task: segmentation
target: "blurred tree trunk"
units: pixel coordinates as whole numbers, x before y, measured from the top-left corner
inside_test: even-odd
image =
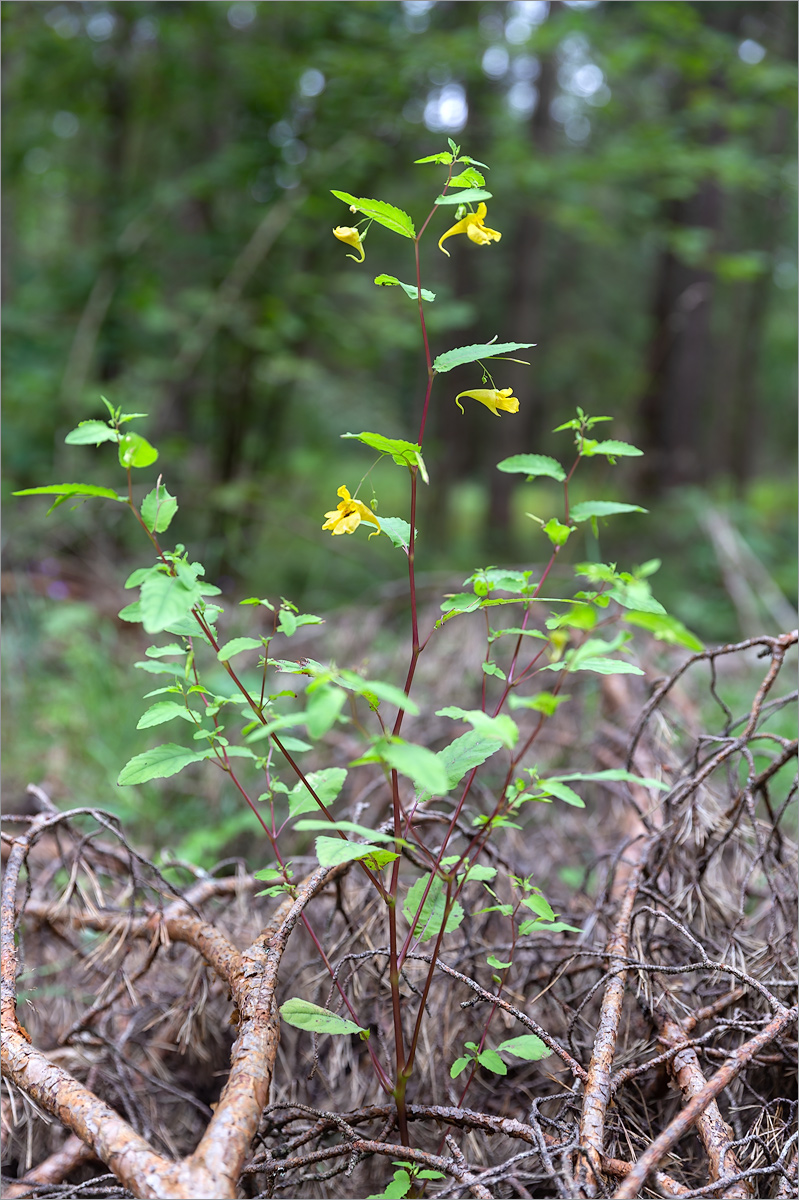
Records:
[[[701,419],[710,385],[712,343],[710,325],[715,277],[710,270],[687,265],[669,248],[663,249],[656,269],[652,319],[652,330],[647,357],[647,383],[638,405],[641,448],[646,452],[640,484],[649,496],[678,483],[695,482],[706,473],[704,435]],[[672,202],[667,209],[668,222],[675,232],[699,228],[710,230],[715,241],[721,222],[721,194],[715,183],[705,182],[689,200]]]

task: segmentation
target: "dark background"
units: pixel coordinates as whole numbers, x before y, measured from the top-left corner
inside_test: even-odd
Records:
[[[795,178],[796,6],[792,3],[439,3],[3,3],[5,598],[13,721],[25,726],[11,751],[36,756],[40,740],[74,720],[75,671],[111,721],[115,689],[101,674],[118,649],[119,584],[148,554],[127,512],[95,502],[45,518],[44,501],[6,499],[13,489],[76,479],[120,485],[111,448],[65,447],[63,435],[81,419],[104,416],[99,397],[150,416],[139,427],[162,451],[158,466],[181,505],[172,532],[232,595],[284,596],[312,610],[379,600],[405,572],[388,539],[331,538],[319,529],[342,481],[353,489],[373,458],[362,446],[338,439],[347,430],[416,438],[425,380],[415,308],[398,290],[373,287],[378,272],[413,279],[412,244],[373,225],[360,267],[330,232],[352,218],[329,189],[390,200],[422,222],[445,178],[439,167],[411,165],[455,138],[472,157],[489,163],[489,223],[503,239],[487,248],[453,237],[449,260],[435,246],[453,213],[437,214],[422,245],[423,284],[438,294],[429,312],[432,353],[493,337],[536,343],[529,367],[505,366],[495,382],[516,388],[521,412],[499,419],[469,400],[463,417],[452,401],[457,391],[480,385],[479,369],[467,366],[437,380],[424,448],[432,483],[422,492],[420,576],[460,579],[480,562],[536,563],[547,552],[525,512],[555,512],[553,491],[495,471],[497,460],[516,451],[569,454],[564,436],[550,433],[579,406],[615,417],[602,431],[643,447],[646,458],[590,468],[574,493],[645,504],[652,513],[611,523],[599,548],[572,540],[569,556],[614,558],[623,566],[662,557],[654,593],[709,642],[775,629],[789,618],[795,579]],[[404,473],[381,466],[374,475],[382,512],[407,517]],[[117,751],[97,750],[111,779],[118,770]]]

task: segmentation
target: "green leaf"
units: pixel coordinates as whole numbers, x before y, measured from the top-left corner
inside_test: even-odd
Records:
[[[395,547],[408,551],[410,540],[410,523],[400,518],[379,516],[381,532],[387,535]],[[416,535],[418,539],[418,530]]]
[[[456,193],[451,194],[439,195],[435,201],[436,206],[453,205],[463,203],[470,203],[487,200],[492,197],[492,193],[481,188],[468,187],[464,190]],[[455,181],[450,181],[451,184]]]
[[[406,695],[404,691],[397,686],[380,680],[364,680],[353,671],[343,670],[336,674],[333,680],[343,687],[367,698],[372,706],[376,708],[375,699],[385,701],[407,712],[411,715],[418,715],[419,709],[417,702]]]
[[[595,443],[590,449],[583,450],[584,456],[587,457],[599,455],[606,455],[611,458],[625,456],[639,456],[643,455],[643,451],[628,443],[616,440],[606,440]]]
[[[571,788],[561,781],[551,780],[541,780],[538,785],[545,795],[549,795],[561,800],[574,807],[584,808],[585,804],[581,797]]]
[[[172,655],[184,655],[186,651],[185,647],[182,647],[175,642],[163,647],[155,646],[151,646],[146,649],[145,653],[148,658],[159,658]]]
[[[221,647],[217,654],[218,660],[222,662],[228,661],[233,657],[238,654],[248,650],[258,649],[263,652],[264,648],[262,640],[249,637],[241,637],[230,640]]]
[[[532,1034],[526,1034],[502,1042],[496,1049],[500,1054],[509,1054],[527,1061],[536,1061],[551,1055],[552,1051],[540,1038]]]
[[[306,703],[306,726],[309,735],[317,742],[333,727],[347,699],[346,692],[339,687],[326,683],[310,685],[305,693]]]
[[[533,697],[523,697],[513,693],[509,698],[509,707],[513,710],[520,708],[526,708],[540,712],[547,716],[552,716],[559,705],[572,697],[565,695],[556,695],[550,692],[542,692]]]
[[[442,926],[446,901],[446,896],[442,881],[434,877],[420,913],[413,928],[413,936],[425,942],[438,935]],[[408,923],[412,923],[430,877],[422,876],[409,890],[402,907],[402,911]],[[443,931],[449,933],[460,925],[464,916],[464,911],[460,903],[454,902]]]
[[[388,1184],[384,1192],[379,1194],[374,1194],[369,1197],[369,1200],[402,1200],[407,1194],[411,1186],[411,1177],[406,1170],[401,1169],[394,1172],[393,1179]]]
[[[542,781],[548,784],[556,780],[575,781],[613,781],[632,782],[642,786],[651,787],[665,791],[669,791],[669,785],[662,781],[637,775],[620,768],[615,768],[597,772],[579,772],[555,777],[551,780]]]
[[[354,822],[343,820],[332,822],[324,821],[320,819],[303,819],[296,822],[295,829],[299,831],[312,831],[325,830],[349,833],[370,838],[374,843],[409,845],[404,839],[398,839],[393,835],[369,828]]]
[[[187,766],[213,756],[214,752],[209,747],[197,752],[176,744],[164,744],[133,757],[122,770],[117,781],[120,786],[140,784],[154,779],[167,778],[177,774]]]
[[[400,740],[388,742],[383,741],[376,743],[375,749],[379,757],[391,767],[412,781],[417,791],[439,796],[445,795],[449,789],[449,779],[446,767],[437,754],[425,747]]]
[[[636,611],[656,615],[666,616],[666,611],[660,602],[653,597],[648,583],[643,579],[633,579],[617,581],[605,593],[625,608]]]
[[[379,286],[399,286],[406,294],[410,299],[418,301],[418,291],[417,286],[405,284],[395,277],[391,275],[381,274],[374,279],[374,283]],[[423,300],[430,302],[435,301],[435,293],[423,288],[422,287],[421,292]]]
[[[120,465],[127,469],[132,468],[144,468],[154,463],[158,457],[158,451],[140,435],[131,432],[121,436],[118,453]]]
[[[424,481],[429,484],[429,478],[418,444],[400,439],[389,439],[382,435],[369,432],[364,432],[357,434],[349,433],[341,434],[341,438],[356,439],[386,455],[391,455],[394,462],[401,466],[417,466]]]
[[[559,548],[566,544],[570,535],[573,531],[573,527],[562,523],[553,517],[543,527],[543,531],[553,545]]]
[[[482,662],[481,667],[484,674],[498,677],[504,680],[507,678],[505,673],[495,662]]]
[[[306,778],[321,802],[326,807],[333,803],[340,793],[347,775],[347,770],[343,768],[326,768],[307,774]],[[288,795],[289,815],[293,817],[305,812],[319,812],[318,806],[301,779],[291,790]]]
[[[48,511],[47,516],[62,503],[72,498],[81,496],[106,498],[123,503],[128,503],[128,496],[119,495],[111,489],[94,485],[75,483],[48,485],[17,491],[12,494],[16,496],[39,495],[56,495],[57,499]]]
[[[640,506],[622,503],[605,501],[594,501],[590,500],[571,505],[569,513],[570,519],[575,522],[580,523],[590,518],[607,516],[620,513],[641,512],[647,512],[648,510]]]
[[[349,1020],[340,1017],[321,1007],[299,998],[291,998],[278,1008],[281,1016],[287,1024],[304,1030],[337,1035],[361,1033],[367,1033],[368,1031]]]
[[[453,160],[452,154],[448,152],[441,152],[436,154],[427,156],[414,161],[415,164],[435,163],[445,165],[450,165]]]
[[[458,1077],[469,1065],[472,1060],[470,1057],[461,1057],[455,1060],[455,1061],[450,1069],[450,1076],[454,1079]]]
[[[315,842],[316,856],[321,866],[328,867],[351,861],[356,861],[379,856],[387,862],[396,859],[399,855],[383,850],[374,844],[362,844],[331,837],[319,836]]]
[[[143,670],[151,674],[165,674],[175,676],[183,676],[185,672],[185,668],[183,663],[165,663],[153,661],[138,661],[133,664],[134,668]]]
[[[147,577],[141,585],[140,600],[141,621],[146,632],[153,633],[164,631],[189,613],[200,597],[196,588],[187,588],[179,578],[158,572]]]
[[[526,896],[521,900],[521,904],[533,911],[538,916],[549,921],[556,920],[556,915],[547,901],[542,895],[534,893]]]
[[[454,615],[473,611],[480,607],[480,598],[471,593],[460,593],[448,597],[441,603],[440,607],[442,611],[450,615]]]
[[[695,652],[701,652],[704,648],[703,643],[677,619],[667,614],[634,611],[625,614],[624,619],[627,623],[637,626],[649,631],[656,639],[670,644],[683,646]]]
[[[446,769],[448,780],[448,790],[456,786],[467,772],[482,764],[502,747],[502,742],[494,737],[488,737],[474,729],[456,739],[437,754]]]
[[[480,172],[472,167],[468,167],[463,171],[449,179],[449,187],[467,188],[482,187],[485,183],[485,178]]]
[[[571,671],[586,670],[605,675],[624,674],[631,674],[644,675],[644,671],[625,660],[613,659],[606,657],[596,656],[575,660],[573,666],[568,662],[561,662],[543,665],[540,669],[557,671],[565,669]]]
[[[107,441],[117,442],[117,432],[105,422],[98,420],[87,420],[79,423],[78,427],[70,431],[65,438],[65,443],[75,445],[87,445],[92,444],[97,445]]]
[[[414,240],[416,236],[413,223],[409,215],[402,210],[386,202],[365,198],[356,198],[348,193],[331,189],[333,195],[355,209],[396,233]]]
[[[493,1073],[500,1075],[505,1075],[509,1072],[506,1065],[499,1056],[495,1050],[487,1049],[478,1054],[477,1058],[480,1065]]]
[[[178,503],[175,497],[171,496],[163,483],[159,483],[143,500],[141,506],[141,514],[145,525],[151,533],[160,533],[165,531],[169,526],[178,508]]]
[[[437,356],[433,363],[434,370],[439,373],[445,373],[459,365],[497,356],[521,349],[533,347],[537,344],[512,342],[502,343],[492,342],[485,344],[475,344],[450,350]]]
[[[150,706],[141,717],[136,727],[138,729],[150,728],[164,723],[178,717],[194,725],[194,720],[185,705],[172,701],[163,701]]]
[[[500,961],[495,955],[491,954],[486,957],[486,964],[497,969],[508,969],[512,964],[512,959],[506,962]]]
[[[505,459],[497,464],[497,469],[507,473],[518,473],[526,475],[530,479],[541,476],[547,476],[562,482],[566,477],[566,471],[557,460],[549,456],[537,454],[518,454]]]
[[[513,720],[505,714],[492,718],[480,710],[465,710],[456,706],[449,706],[437,711],[436,715],[463,720],[471,724],[476,731],[486,737],[498,740],[508,749],[512,749],[518,740],[519,734],[518,728]]]

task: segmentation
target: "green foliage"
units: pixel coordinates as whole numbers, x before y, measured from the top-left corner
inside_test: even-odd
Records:
[[[222,594],[180,542],[172,550],[161,542],[179,508],[159,476],[138,506],[133,497],[134,472],[154,466],[160,451],[125,424],[139,418],[104,402],[111,419],[77,426],[66,438],[67,446],[117,445],[116,461],[126,474],[127,496],[100,485],[55,485],[20,493],[57,495],[54,507],[71,497],[98,496],[126,504],[152,555],[151,564],[132,571],[125,586],[140,593],[119,615],[148,634],[163,632],[181,640],[148,648],[136,667],[163,680],[137,725],[142,732],[179,719],[188,746],[169,741],[133,755],[118,775],[118,784],[138,788],[210,761],[225,789],[247,801],[247,811],[227,813],[216,829],[239,835],[251,818],[260,822],[260,860],[278,864],[259,871],[267,895],[295,894],[286,850],[305,853],[310,832],[320,868],[353,867],[367,877],[385,923],[394,1043],[393,1065],[388,1067],[368,1048],[378,1082],[395,1099],[403,1126],[405,1098],[436,960],[448,936],[465,921],[464,897],[483,888],[495,903],[484,909],[509,928],[514,949],[519,938],[581,931],[558,914],[532,877],[515,876],[500,854],[485,862],[491,839],[528,819],[527,804],[558,800],[578,811],[587,804],[573,783],[627,783],[662,788],[623,770],[542,776],[530,757],[538,731],[558,714],[566,674],[645,674],[633,660],[629,623],[687,647],[695,637],[655,599],[648,581],[660,564],[654,559],[628,572],[593,558],[559,574],[558,597],[546,597],[543,585],[585,521],[599,539],[599,519],[647,510],[617,499],[575,499],[572,482],[642,453],[626,441],[593,439],[592,431],[612,418],[591,415],[581,407],[554,432],[571,434],[576,456],[568,472],[549,454],[524,452],[502,460],[502,473],[543,480],[560,515],[532,518],[540,528],[529,569],[478,566],[463,583],[473,591],[448,597],[431,629],[426,629],[417,596],[418,479],[430,482],[422,453],[428,416],[442,397],[436,376],[473,363],[500,361],[533,343],[491,340],[432,355],[445,326],[428,325],[423,304],[407,310],[386,327],[417,320],[426,381],[417,441],[369,432],[341,435],[378,453],[351,497],[345,485],[337,487],[343,502],[324,525],[340,546],[362,521],[380,522],[407,564],[410,638],[407,669],[398,681],[364,677],[365,673],[308,657],[273,657],[272,642],[323,622],[288,599],[248,598],[234,621],[208,598]],[[446,620],[473,612],[486,633],[486,653],[462,668],[481,678],[480,708],[446,704],[434,713],[472,727],[438,750],[402,735],[408,718],[430,723],[432,705],[411,696],[418,659]],[[469,1070],[467,1089],[478,1067],[501,1077],[509,1072],[503,1054],[534,1062],[551,1052],[540,1039],[525,1034],[488,1047],[493,1007],[479,1037],[451,1067],[452,1079]],[[420,277],[419,244],[435,211],[417,230],[409,214],[392,204],[335,191],[335,198],[414,244],[413,263]],[[487,197],[478,166],[450,140],[450,152],[426,158],[447,173],[439,187],[460,189],[442,202],[469,204]],[[296,997],[280,1007],[285,1023],[311,1032],[369,1036],[365,1027]],[[410,520],[374,517],[382,459],[403,467]],[[399,989],[406,955],[427,941],[434,943],[409,1042],[403,1022],[410,1002]],[[364,779],[390,817],[383,828],[361,823]],[[451,809],[442,837],[417,815],[435,797]],[[417,1178],[435,1177],[401,1164],[385,1194],[406,1195]],[[462,253],[498,240],[472,222]],[[188,828],[177,843],[202,856],[208,851],[198,829]],[[339,727],[345,726],[348,768],[319,766],[340,750]],[[324,953],[323,965],[353,1018],[352,1001]],[[492,629],[488,608],[511,606],[507,627]],[[399,286],[413,299],[426,294],[385,273],[374,282]],[[357,497],[364,479],[374,471],[371,508]],[[507,961],[489,954],[486,965],[500,971],[513,971],[513,950]],[[505,708],[536,713],[523,732]],[[476,778],[490,800],[483,811],[472,806]],[[248,617],[265,632],[248,636],[238,624]],[[455,671],[447,682],[460,700],[464,681]],[[308,772],[295,758],[313,749]],[[408,883],[408,864],[425,873]],[[366,231],[344,236],[359,247]],[[323,213],[324,189],[320,181],[315,197]],[[520,423],[519,446],[531,442]],[[506,404],[503,422],[518,416]],[[303,914],[317,950],[322,945]],[[458,161],[468,168],[452,175]]]
[[[357,1033],[368,1039],[369,1031],[346,1019],[340,1017],[320,1007],[300,998],[293,998],[286,1001],[279,1009],[282,1019],[288,1024],[307,1031],[337,1035]]]

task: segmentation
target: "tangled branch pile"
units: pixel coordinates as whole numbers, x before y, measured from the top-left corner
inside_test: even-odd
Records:
[[[776,687],[796,632],[698,654],[655,689],[636,720],[630,695],[616,695],[615,721],[600,722],[593,751],[602,766],[625,765],[647,776],[659,770],[671,787],[654,806],[645,789],[610,784],[597,791],[591,822],[540,826],[500,850],[515,871],[528,863],[584,932],[527,939],[504,997],[496,998],[485,953],[503,954],[501,927],[490,912],[467,917],[438,968],[410,1111],[414,1149],[399,1145],[392,1107],[378,1091],[359,1038],[314,1038],[280,1024],[276,1006],[286,993],[332,1004],[330,979],[297,923],[302,910],[312,905],[330,964],[368,1018],[377,1053],[389,1031],[385,953],[377,910],[347,864],[310,871],[295,894],[278,903],[254,898],[260,884],[244,872],[209,875],[183,864],[183,889],[133,849],[112,817],[91,807],[58,813],[37,788],[38,814],[10,819],[2,913],[3,1116],[6,1196],[267,1197],[354,1197],[384,1190],[395,1162],[444,1175],[426,1182],[427,1195],[484,1197],[795,1196],[797,1189],[795,1057],[796,844],[789,835],[797,782],[784,783],[798,746],[768,725],[797,695]],[[539,1035],[552,1057],[512,1068],[506,1076],[478,1074],[461,1108],[457,1084],[442,1072],[494,1005],[496,1029]],[[678,697],[687,672],[709,667],[724,726],[714,736],[691,733]],[[717,668],[754,652],[765,660],[750,710],[737,719],[716,693]],[[428,959],[420,948],[405,968],[404,987],[411,993]],[[579,858],[591,868],[578,891],[570,872]]]

